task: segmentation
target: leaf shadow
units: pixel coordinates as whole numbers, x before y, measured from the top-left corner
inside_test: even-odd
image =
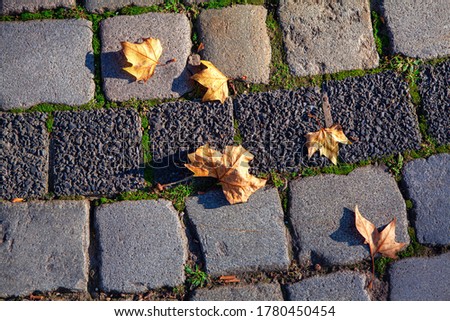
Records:
[[[128,83],[131,83],[135,81],[135,77],[128,73],[123,70],[124,67],[131,66],[124,55],[122,50],[115,52],[109,52],[101,53],[101,58],[102,78],[108,78],[123,79],[128,80]]]
[[[363,237],[361,236],[356,228],[355,223],[355,216],[354,211],[347,208],[343,208],[343,213],[339,224],[339,228],[330,235],[331,239],[337,242],[347,243],[347,245],[352,246],[363,245],[364,241]]]
[[[215,209],[226,206],[230,206],[230,204],[223,193],[221,189],[216,189],[214,190],[204,194],[198,195],[197,198],[198,199],[197,203],[201,205],[206,209]]]

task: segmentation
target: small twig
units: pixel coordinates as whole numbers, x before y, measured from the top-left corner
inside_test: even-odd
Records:
[[[177,61],[176,58],[172,58],[174,59],[171,59],[167,61],[163,64],[162,63],[158,63],[157,66],[167,66],[169,64],[173,63]]]
[[[188,181],[194,177],[192,174],[191,176],[189,176],[183,179],[170,183],[159,185],[159,188],[164,189],[171,186]]]
[[[320,128],[324,128],[323,127],[320,122],[320,121],[317,116],[312,114],[308,112],[308,117],[312,118],[316,120],[317,124]]]

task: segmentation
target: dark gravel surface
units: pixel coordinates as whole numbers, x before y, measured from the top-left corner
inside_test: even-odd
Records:
[[[330,81],[325,85],[328,95],[334,122],[341,124],[347,137],[353,137],[358,139],[351,145],[341,145],[339,156],[342,162],[352,163],[369,158],[373,158],[419,148],[420,136],[415,108],[410,101],[407,84],[401,80],[393,71],[378,74],[355,78],[348,78],[342,81]]]
[[[51,172],[54,194],[59,195],[109,195],[142,187],[144,183],[144,175],[142,161],[141,141],[142,137],[141,128],[141,121],[136,111],[128,109],[97,110],[78,112],[56,112],[55,115],[51,146],[52,166]]]
[[[160,105],[152,109],[148,114],[150,139],[155,181],[162,183],[172,182],[180,179],[191,173],[183,166],[187,161],[187,154],[194,151],[197,148],[207,143],[212,147],[221,150],[227,145],[231,145],[233,141],[234,129],[233,125],[232,104],[228,101],[223,104],[216,102],[210,102],[206,103],[187,101],[178,101]]]
[[[425,66],[421,71],[421,80],[419,88],[422,99],[422,104],[429,127],[428,133],[440,144],[446,144],[450,143],[450,60],[448,60],[434,67],[429,65]]]
[[[47,180],[49,136],[46,127],[46,115],[42,113],[22,114],[0,113],[0,153],[1,157],[0,176],[0,198],[8,199],[15,198],[42,197],[47,191]]]

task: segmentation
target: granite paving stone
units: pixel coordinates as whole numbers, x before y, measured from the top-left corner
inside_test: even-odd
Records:
[[[100,275],[100,286],[102,290],[109,292],[114,291],[131,293],[144,291],[167,286],[172,287],[182,284],[185,278],[184,271],[184,265],[187,258],[187,241],[177,213],[170,202],[166,200],[148,200],[144,201],[125,201],[102,205],[95,209],[95,225],[99,247],[100,265],[99,271]]]
[[[283,296],[280,285],[272,283],[271,284],[259,283],[258,284],[231,286],[221,286],[210,289],[202,288],[204,289],[196,289],[190,299],[193,301],[283,301]]]
[[[323,175],[299,179],[291,182],[289,195],[290,203],[289,213],[293,227],[295,241],[299,250],[298,255],[300,264],[344,265],[352,264],[369,257],[369,249],[356,229],[354,221],[354,209],[357,204],[362,215],[374,223],[377,228],[387,225],[392,219],[397,218],[396,233],[396,241],[409,243],[409,237],[407,231],[408,222],[405,203],[394,178],[382,167],[374,166],[367,166],[356,169],[348,175]]]
[[[289,301],[369,301],[370,299],[365,287],[366,287],[366,275],[360,273],[348,271],[341,272],[337,272],[326,275],[315,276],[293,284],[287,285],[286,290]]]
[[[408,258],[394,263],[389,267],[390,285],[390,300],[397,301],[450,301],[450,253],[446,253],[435,257]]]
[[[71,7],[75,7],[76,3],[76,0],[2,0],[0,3],[0,14],[4,15],[8,14],[19,13],[26,11],[29,12],[33,12],[37,11],[41,9],[52,9],[60,7],[70,8]]]
[[[0,244],[0,297],[26,295],[36,291],[55,291],[61,288],[72,291],[87,291],[89,260],[88,250],[89,244],[89,201],[39,201],[37,202],[9,203],[0,203],[0,223],[3,233],[3,240]]]
[[[438,154],[426,159],[420,159],[414,160],[406,164],[403,170],[403,178],[408,196],[413,201],[413,208],[417,238],[420,243],[435,245],[450,245],[450,154]]]
[[[95,85],[93,80],[94,66],[94,59],[92,49],[92,22],[83,19],[73,20],[40,20],[21,22],[1,22],[0,27],[1,40],[0,44],[0,86],[2,90],[0,94],[0,110],[7,110],[18,108],[28,108],[39,103],[49,103],[73,105],[81,105],[89,102],[94,96]]]
[[[0,113],[0,154],[2,162],[0,174],[0,198],[8,199],[19,198],[41,197],[47,194],[49,142],[49,135],[46,128],[46,115],[42,113],[23,114]]]
[[[382,7],[386,23],[390,33],[390,37],[392,48],[394,53],[400,53],[407,56],[428,59],[445,56],[450,54],[450,33],[448,27],[450,24],[450,4],[445,0],[440,1],[430,0],[424,0],[420,1],[412,0],[383,0]]]
[[[238,5],[221,9],[211,9],[202,11],[198,18],[198,28],[200,40],[205,46],[204,50],[200,52],[202,59],[210,61],[223,73],[228,77],[233,78],[239,78],[246,75],[248,81],[256,83],[268,83],[269,81],[271,54],[271,49],[270,42],[265,23],[267,14],[267,10],[263,6],[247,5]]]
[[[141,127],[141,121],[136,111],[132,109],[108,109],[77,112],[55,112],[51,144],[51,186],[55,195],[110,195],[140,188],[144,186],[144,168],[142,164]]]
[[[84,5],[89,12],[96,12],[101,13],[107,10],[116,10],[123,7],[132,5],[139,6],[150,6],[160,4],[164,2],[164,0],[84,0]]]
[[[227,145],[232,145],[234,132],[232,104],[227,100],[224,105],[217,102],[204,103],[188,101],[180,101],[163,104],[152,108],[148,114],[149,126],[149,134],[151,142],[151,148],[155,180],[160,183],[166,183],[176,181],[186,176],[192,174],[183,166],[187,161],[187,154],[195,151],[195,149],[207,143],[212,147],[221,150]]]
[[[421,69],[420,78],[419,89],[422,100],[422,106],[425,112],[425,115],[428,126],[428,133],[440,144],[450,144],[450,59],[436,66],[426,65]]]
[[[101,66],[104,92],[107,99],[113,101],[125,101],[133,98],[143,100],[149,99],[178,98],[190,90],[189,81],[189,74],[186,69],[186,62],[191,51],[191,29],[189,21],[184,14],[162,13],[149,13],[133,16],[119,16],[106,19],[101,22],[101,39],[102,43],[101,60]],[[147,82],[139,81],[133,76],[122,69],[129,65],[122,51],[121,41],[138,42],[145,38],[155,38],[160,39],[163,51],[159,61],[163,64],[172,59],[177,60],[164,66],[158,66],[154,74]]]
[[[262,270],[268,271],[279,270],[286,270],[290,263],[288,244],[288,233],[283,220],[284,215],[276,188],[259,189],[249,199],[247,203],[236,204],[231,206],[225,198],[221,190],[217,190],[186,199],[186,212],[199,239],[204,257],[206,272],[212,276],[216,276]]]
[[[378,67],[379,60],[374,41],[370,13],[369,0],[320,1],[312,0],[280,0],[279,14],[284,43],[287,53],[287,61],[292,72],[298,76],[303,76],[338,72],[343,70],[366,69]]]

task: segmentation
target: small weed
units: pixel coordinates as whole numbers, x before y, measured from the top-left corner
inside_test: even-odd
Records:
[[[184,210],[185,206],[185,198],[193,194],[194,190],[194,188],[190,185],[179,185],[175,187],[170,189],[165,190],[162,194],[163,197],[172,201],[176,210],[180,212]]]
[[[404,163],[404,159],[403,155],[399,153],[397,157],[397,159],[394,155],[386,159],[386,164],[390,170],[393,175],[394,175],[396,180],[399,181],[401,177],[401,173]]]
[[[270,173],[270,177],[272,182],[276,188],[280,188],[284,186],[285,184],[285,183],[281,175],[272,170]]]
[[[201,271],[198,266],[196,264],[194,269],[187,265],[185,267],[185,273],[187,274],[187,278],[186,280],[190,287],[202,287],[207,284],[210,280],[209,277],[206,272]]]
[[[400,73],[404,74],[407,80],[413,82],[417,82],[419,75],[419,68],[422,63],[422,59],[416,59],[408,57],[404,57],[399,55],[395,55],[397,56],[392,57],[389,63],[391,69],[393,69]]]
[[[416,256],[420,256],[424,255],[427,251],[427,248],[419,243],[417,240],[414,228],[410,227],[408,227],[408,233],[410,237],[410,244],[403,251],[398,254],[400,258],[404,258]]]

